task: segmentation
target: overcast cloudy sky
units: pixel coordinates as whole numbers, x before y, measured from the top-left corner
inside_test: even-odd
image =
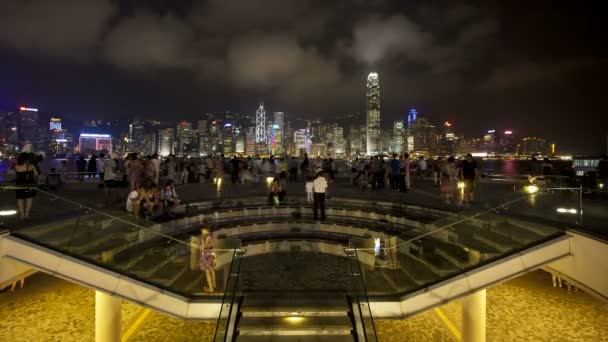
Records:
[[[542,135],[575,152],[604,153],[608,122],[602,95],[607,74],[604,31],[601,26],[601,10],[588,3],[549,1],[485,1],[481,2],[357,0],[346,1],[296,0],[120,1],[102,0],[0,0],[0,108],[10,109],[24,103],[76,119],[109,118],[136,115],[161,119],[196,119],[201,113],[219,111],[252,112],[261,98],[274,110],[281,110],[293,116],[330,118],[339,114],[365,112],[365,79],[370,70],[380,73],[383,123],[403,117],[411,105],[435,121],[452,120],[460,132],[480,135],[485,129],[511,129],[523,135]]]

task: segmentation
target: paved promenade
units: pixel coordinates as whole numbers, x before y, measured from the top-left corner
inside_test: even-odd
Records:
[[[542,271],[536,271],[487,290],[487,340],[500,342],[521,341],[574,341],[587,342],[608,341],[608,305],[582,292],[568,292],[566,288],[552,287],[550,275]],[[35,341],[48,341],[77,342],[94,340],[94,295],[93,291],[51,276],[39,273],[27,279],[25,287],[14,292],[5,291],[0,293],[0,341],[28,342]],[[124,302],[122,306],[122,327],[123,337],[131,330],[128,341],[156,342],[169,341],[212,341],[216,322],[187,322],[152,311],[148,312],[134,304]],[[456,301],[443,306],[437,310],[431,310],[404,320],[375,320],[380,342],[398,342],[459,341],[448,327],[445,318],[459,334],[461,330],[460,303]]]

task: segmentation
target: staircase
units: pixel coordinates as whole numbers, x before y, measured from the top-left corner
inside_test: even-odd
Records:
[[[289,292],[285,293],[267,292],[251,292],[245,293],[236,325],[236,342],[274,341],[289,342],[339,342],[356,341],[353,316],[350,303],[345,293],[324,292],[320,293],[305,293]]]

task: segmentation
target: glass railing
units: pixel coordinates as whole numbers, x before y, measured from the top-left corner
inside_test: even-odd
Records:
[[[24,195],[23,190],[12,187],[2,187],[0,191],[0,226],[11,231],[11,235],[121,274],[179,295],[189,297],[221,299],[227,287],[234,253],[240,246],[240,241],[233,239],[215,239],[212,252],[216,264],[212,272],[215,283],[210,289],[207,280],[209,276],[202,265],[200,243],[201,228],[208,226],[199,224],[184,224],[160,223],[142,218],[137,218],[125,211],[123,207],[110,207],[100,210],[94,207],[81,204],[60,194],[38,189],[32,199],[32,206],[27,218],[21,218],[19,205],[26,211],[27,199],[16,201],[16,197]]]
[[[352,279],[352,286],[349,292],[352,304],[352,307],[355,324],[355,333],[358,337],[358,341],[374,342],[377,341],[377,336],[366,289],[364,280],[362,276],[361,269],[356,249],[350,249],[346,249],[346,256],[349,262],[349,266]]]
[[[226,283],[219,316],[217,322],[214,337],[214,342],[223,342],[232,340],[230,337],[235,328],[234,325],[236,319],[235,315],[238,315],[239,305],[239,300],[242,296],[240,292],[241,291],[240,282],[240,273],[241,259],[244,253],[244,250],[235,250],[228,275],[228,279]]]
[[[367,292],[370,296],[390,296],[407,294],[475,268],[547,241],[564,234],[564,230],[556,224],[547,225],[547,222],[560,221],[562,226],[567,226],[569,222],[576,225],[577,219],[574,195],[542,189],[531,188],[530,192],[520,191],[505,193],[499,204],[487,202],[468,205],[455,212],[447,212],[439,219],[397,234],[387,234],[382,232],[372,233],[370,237],[362,237],[351,239],[351,245],[361,267],[361,273]],[[460,207],[458,193],[452,200]]]

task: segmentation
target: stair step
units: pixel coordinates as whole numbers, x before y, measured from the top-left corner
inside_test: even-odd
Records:
[[[292,316],[290,317],[242,317],[239,323],[238,329],[240,335],[280,335],[284,336],[289,335],[350,335],[352,328],[352,324],[348,316],[336,317],[314,317]]]
[[[312,335],[282,336],[265,336],[245,335],[241,335],[237,337],[236,342],[354,342],[355,340],[352,335],[322,335],[316,336]]]
[[[254,294],[245,295],[241,311],[244,317],[254,317],[287,316],[294,315],[303,316],[346,316],[350,310],[349,305],[343,293],[299,294],[289,293],[291,294]]]

